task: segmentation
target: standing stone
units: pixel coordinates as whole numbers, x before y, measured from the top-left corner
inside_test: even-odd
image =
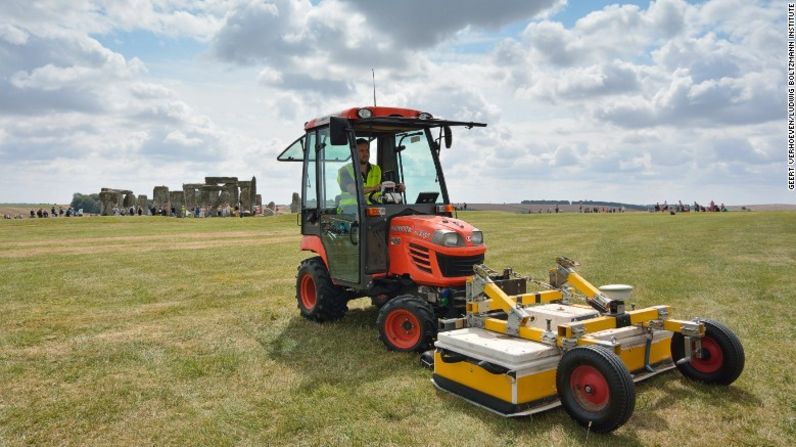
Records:
[[[186,209],[191,210],[200,206],[201,197],[199,188],[203,185],[201,184],[183,184],[183,189],[185,201]]]
[[[221,204],[221,195],[222,187],[215,185],[203,185],[200,189],[203,194],[203,204],[206,209],[206,216],[218,216],[218,209]]]
[[[239,203],[240,199],[239,189],[238,182],[233,182],[235,183],[230,183],[224,184],[230,196],[229,204],[233,207]]]
[[[134,193],[128,190],[123,190],[125,191],[121,191],[123,195],[122,205],[126,211],[131,208],[135,208],[137,203],[137,199]]]
[[[246,211],[251,213],[254,205],[251,192],[252,185],[250,181],[239,181],[240,190],[240,194],[241,212]]]
[[[290,208],[291,213],[296,213],[300,212],[301,204],[301,199],[299,193],[295,192],[292,194],[292,198]]]
[[[174,208],[176,215],[183,217],[181,212],[184,205],[184,191],[171,191],[169,194],[171,208]]]
[[[137,204],[137,208],[141,208],[143,211],[143,215],[148,215],[150,211],[149,208],[148,203],[148,199],[146,195],[138,195]]]
[[[252,177],[251,181],[242,181],[238,182],[240,189],[240,194],[241,210],[244,210],[253,213],[256,205],[256,177]]]
[[[253,176],[251,180],[251,184],[250,199],[253,205],[257,203],[256,199],[257,193],[256,181],[256,177]]]
[[[170,210],[171,207],[170,202],[169,188],[166,186],[155,186],[153,192],[153,205],[157,210],[163,209]]]
[[[100,207],[100,215],[105,216],[111,215],[115,200],[115,193],[111,191],[104,190],[99,193]]]

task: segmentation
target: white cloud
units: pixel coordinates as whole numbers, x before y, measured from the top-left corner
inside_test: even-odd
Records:
[[[515,201],[529,198],[610,199],[642,202],[669,199],[736,201],[786,197],[777,188],[781,141],[776,137],[782,108],[777,86],[782,84],[781,54],[774,44],[782,13],[769,2],[717,0],[694,4],[673,0],[658,0],[645,8],[619,4],[592,11],[568,27],[554,20],[563,2],[430,2],[417,7],[403,2],[248,0],[89,1],[32,3],[13,0],[0,5],[0,173],[0,201],[27,199],[18,185],[50,185],[53,174],[67,179],[67,189],[89,193],[107,185],[147,192],[156,184],[201,180],[203,175],[257,175],[261,190],[283,203],[299,185],[296,167],[272,162],[276,154],[302,131],[304,121],[342,108],[372,103],[370,68],[375,67],[379,104],[418,108],[445,118],[488,122],[487,129],[455,129],[454,150],[442,152],[450,191],[456,201]],[[190,38],[206,49],[197,59],[171,65],[104,46],[117,32],[148,32],[159,39]]]
[[[258,81],[263,84],[272,85],[280,84],[283,82],[283,78],[282,73],[270,67],[265,67],[259,72],[258,77]]]
[[[352,6],[366,16],[367,22],[374,29],[379,30],[380,35],[391,39],[396,47],[422,48],[433,46],[452,36],[458,31],[469,28],[497,30],[503,25],[547,14],[562,7],[565,1],[555,0],[529,1],[525,0],[502,0],[499,5],[479,0],[459,0],[453,5],[443,2],[430,2],[423,0],[405,0],[400,2],[357,0],[341,0]]]
[[[709,79],[698,83],[694,81],[687,69],[678,69],[672,75],[670,83],[662,88],[651,98],[640,96],[627,99],[620,98],[607,105],[597,107],[595,114],[598,118],[626,127],[645,127],[661,125],[696,126],[719,126],[729,124],[752,124],[774,120],[778,117],[776,108],[778,103],[774,86],[781,82],[782,75],[770,72],[756,72],[748,73],[736,78]]]
[[[16,45],[21,45],[26,43],[28,38],[28,33],[12,24],[4,23],[0,25],[0,38],[1,38],[9,43]]]
[[[179,130],[176,130],[169,133],[164,139],[164,143],[173,143],[184,146],[191,146],[195,147],[200,145],[205,142],[201,138],[195,137],[189,137]]]

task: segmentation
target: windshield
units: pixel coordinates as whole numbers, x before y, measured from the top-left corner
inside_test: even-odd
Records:
[[[397,134],[394,137],[400,179],[405,186],[406,203],[443,203],[444,199],[431,150],[426,132],[421,129]]]

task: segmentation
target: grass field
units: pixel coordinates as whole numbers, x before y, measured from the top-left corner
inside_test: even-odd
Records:
[[[746,346],[746,371],[730,388],[709,387],[685,380],[675,371],[638,384],[636,410],[628,423],[609,436],[589,435],[560,409],[526,418],[506,420],[436,391],[414,355],[387,352],[377,338],[376,313],[367,300],[353,301],[348,315],[338,323],[319,325],[300,319],[294,297],[294,278],[300,254],[295,216],[252,219],[86,218],[0,221],[0,445],[477,445],[536,446],[559,445],[790,446],[796,442],[796,401],[794,397],[796,353],[796,213],[784,212],[661,215],[638,213],[619,215],[526,215],[474,211],[459,215],[486,232],[487,265],[543,276],[558,255],[580,260],[580,272],[595,284],[618,282],[634,284],[637,305],[671,304],[675,318],[706,316],[718,319],[734,329]]]

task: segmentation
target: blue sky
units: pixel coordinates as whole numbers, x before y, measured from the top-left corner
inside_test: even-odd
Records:
[[[304,121],[312,117],[371,101],[370,68],[376,69],[380,103],[423,109],[443,118],[485,120],[489,127],[457,134],[454,149],[442,155],[453,201],[509,202],[527,199],[586,199],[649,203],[660,202],[795,203],[786,188],[783,139],[784,81],[784,12],[775,1],[712,0],[697,3],[678,0],[637,1],[511,0],[490,3],[477,0],[375,2],[363,0],[188,0],[138,1],[82,0],[74,2],[9,0],[0,5],[0,202],[68,202],[73,192],[94,193],[104,186],[150,195],[155,184],[178,188],[211,175],[256,176],[264,200],[286,203],[299,184],[297,168],[274,162],[274,156],[300,133]]]
[[[144,30],[137,30],[133,31],[116,31],[111,33],[92,36],[98,40],[102,45],[111,50],[120,53],[129,59],[135,57],[151,63],[176,63],[193,60],[207,50],[207,44],[189,37],[179,36],[160,36],[150,31]]]

